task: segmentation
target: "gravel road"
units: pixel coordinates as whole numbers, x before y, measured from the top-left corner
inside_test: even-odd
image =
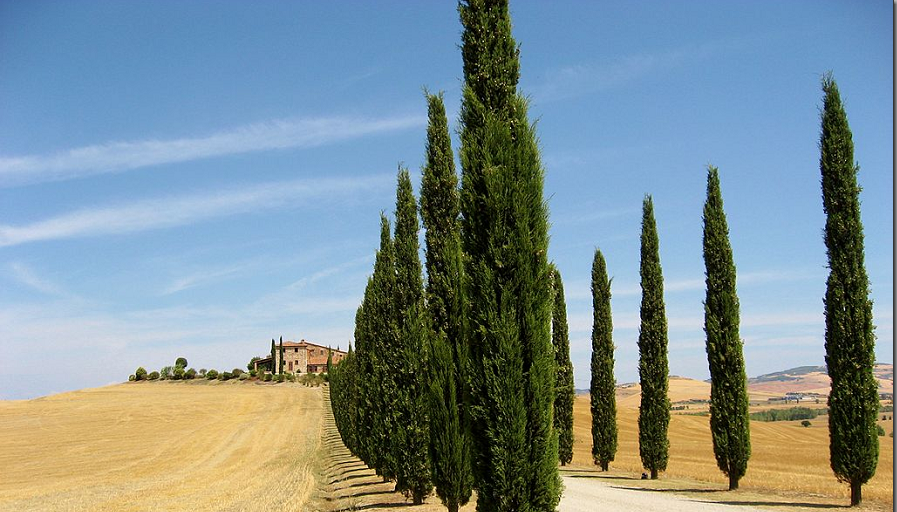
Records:
[[[624,484],[619,486],[593,478],[570,476],[563,476],[565,489],[559,505],[559,512],[592,512],[599,511],[632,512],[654,511],[663,512],[761,512],[760,509],[744,506],[737,506],[715,503],[702,502],[664,492],[645,490],[626,489]]]

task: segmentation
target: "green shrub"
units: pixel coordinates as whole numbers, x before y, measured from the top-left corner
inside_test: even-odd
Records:
[[[276,382],[280,383],[284,382],[285,378],[284,374],[277,374],[276,378]]]
[[[265,373],[263,379],[266,382],[271,382],[273,377],[271,373]]]
[[[131,382],[135,381],[136,379],[135,374],[134,376],[133,374],[129,376],[128,381]]]
[[[262,359],[258,356],[253,356],[247,365],[247,370],[252,371],[255,369],[254,366],[255,361]]]
[[[205,377],[207,371],[205,368],[201,368],[198,373],[200,377]]]
[[[184,377],[184,378],[188,380],[192,380],[196,378],[197,373],[195,369],[191,368],[185,372]]]
[[[182,357],[178,357],[175,363],[175,367],[187,368],[188,362],[186,358]]]
[[[156,380],[160,378],[160,373],[157,371],[153,371],[147,375],[147,380],[151,380],[152,381]]]
[[[205,374],[206,378],[209,380],[213,380],[218,378],[218,374],[217,370],[213,369],[209,369]]]
[[[751,420],[768,422],[773,421],[788,421],[812,419],[816,418],[818,415],[827,413],[827,409],[812,409],[804,407],[794,407],[786,409],[773,409],[756,412],[749,415]]]
[[[160,379],[164,380],[167,379],[171,378],[172,373],[174,368],[170,366],[166,366],[161,369],[160,374]]]
[[[146,380],[147,376],[147,372],[142,366],[137,368],[134,375],[135,375],[135,380]]]
[[[233,377],[239,377],[243,372],[244,371],[238,368],[235,368],[230,372]]]
[[[801,426],[805,427],[809,427],[811,426],[811,422],[808,420],[805,420],[801,421]]]
[[[244,372],[238,376],[238,377],[240,381],[244,381],[248,379],[249,379],[249,374]]]
[[[249,371],[249,375],[252,377],[257,377],[258,371],[254,369],[252,369]]]
[[[232,377],[231,373],[226,371],[225,372],[221,372],[218,376],[218,380],[222,381],[226,381],[231,379]]]
[[[183,380],[185,375],[185,371],[183,367],[179,366],[176,366],[173,371],[172,374],[172,378],[175,380]]]
[[[885,431],[881,425],[877,425],[877,430],[878,436],[884,436],[886,435]]]

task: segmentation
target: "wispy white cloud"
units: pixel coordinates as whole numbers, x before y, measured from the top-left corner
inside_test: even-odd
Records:
[[[20,262],[13,262],[8,265],[8,275],[15,281],[43,294],[62,297],[67,296],[70,295],[58,285],[50,280],[40,276],[29,266]]]
[[[131,233],[147,230],[185,225],[208,219],[285,206],[304,206],[311,199],[322,196],[330,198],[390,184],[391,176],[380,175],[353,179],[326,179],[273,182],[240,188],[226,189],[190,195],[144,200],[132,204],[74,211],[44,220],[20,226],[0,225],[0,247],[17,245],[31,242],[93,236]]]
[[[229,277],[233,276],[245,268],[245,265],[233,265],[231,266],[205,270],[180,277],[176,279],[162,290],[162,295],[169,295],[205,284],[218,281],[223,278]]]
[[[359,137],[423,126],[426,122],[425,116],[409,115],[377,119],[365,118],[337,117],[275,120],[247,125],[204,136],[164,140],[149,140],[110,142],[73,149],[50,155],[0,156],[0,188],[32,183],[70,179],[84,176],[243,153],[292,148],[310,148]]]

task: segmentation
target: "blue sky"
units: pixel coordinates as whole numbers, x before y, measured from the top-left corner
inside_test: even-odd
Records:
[[[125,380],[139,364],[155,370],[184,355],[195,368],[242,368],[251,356],[267,352],[271,337],[300,338],[346,349],[378,240],[380,210],[393,214],[397,164],[409,166],[417,189],[424,156],[426,109],[422,88],[444,91],[452,129],[456,131],[461,79],[460,27],[454,2],[12,1],[0,3],[0,399],[17,399]],[[826,269],[818,157],[820,76],[831,69],[842,91],[856,147],[879,362],[893,362],[893,38],[892,3],[831,1],[511,2],[515,36],[521,47],[521,91],[529,96],[542,150],[551,225],[550,255],[565,279],[576,387],[587,388],[591,329],[590,271],[594,247],[602,248],[612,277],[617,380],[637,381],[640,203],[647,192],[654,197],[666,291],[671,374],[707,379],[703,329],[702,213],[708,164],[718,165],[739,280],[746,367],[751,376],[799,365],[824,363],[822,302]]]

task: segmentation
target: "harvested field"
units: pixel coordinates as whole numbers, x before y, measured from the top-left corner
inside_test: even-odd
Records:
[[[752,457],[738,493],[761,493],[780,496],[779,503],[803,501],[809,496],[823,504],[840,505],[849,503],[849,490],[846,484],[839,484],[830,469],[827,417],[812,419],[810,428],[801,427],[800,421],[776,422],[752,422]],[[660,479],[706,483],[708,488],[726,489],[728,481],[716,466],[709,429],[709,417],[673,413],[670,426],[670,458],[667,470]],[[618,450],[609,475],[632,476],[642,473],[638,444],[638,395],[636,386],[636,393],[629,389],[627,395],[618,402]],[[893,438],[880,436],[880,456],[876,475],[863,489],[864,502],[876,509],[890,510],[893,504]],[[576,397],[574,408],[574,457],[571,468],[595,467],[591,465],[591,420],[588,395]],[[678,379],[670,379],[671,395],[683,400],[689,390],[675,389]],[[881,422],[887,432],[893,432],[893,421]],[[697,391],[700,385],[690,385]]]
[[[293,384],[264,385],[247,383],[198,381],[194,382],[138,382],[72,392],[26,401],[0,401],[0,510],[110,510],[121,511],[154,510],[307,510],[316,485],[314,464],[321,440],[322,390]]]

